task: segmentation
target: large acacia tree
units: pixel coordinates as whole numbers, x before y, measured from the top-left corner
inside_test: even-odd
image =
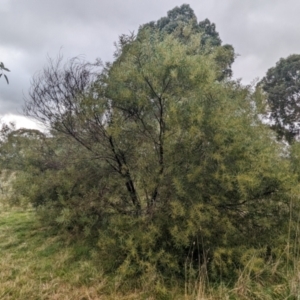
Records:
[[[34,79],[25,107],[27,115],[34,117],[51,128],[54,149],[53,163],[24,177],[23,183],[19,182],[18,188],[36,207],[46,207],[45,212],[52,215],[50,219],[68,223],[68,228],[79,222],[94,226],[101,239],[99,246],[103,263],[107,263],[107,268],[140,272],[153,267],[163,272],[174,272],[181,275],[187,257],[193,252],[192,262],[205,263],[209,257],[215,263],[211,270],[231,276],[228,270],[239,269],[246,249],[271,246],[278,243],[278,237],[286,228],[289,211],[289,189],[294,179],[288,176],[288,163],[280,144],[276,143],[269,129],[260,120],[256,108],[262,96],[236,82],[220,79],[220,66],[216,57],[225,50],[221,46],[201,45],[204,35],[200,32],[192,32],[189,22],[180,32],[186,33],[184,42],[176,35],[161,31],[154,26],[146,26],[140,29],[137,37],[122,37],[121,46],[114,62],[106,65],[84,63],[75,59],[66,64],[52,62]]]

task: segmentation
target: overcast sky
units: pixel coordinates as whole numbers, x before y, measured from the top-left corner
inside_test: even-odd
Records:
[[[274,65],[282,57],[295,53],[300,54],[300,0],[189,0],[185,1],[169,0],[155,0],[149,1],[135,0],[5,0],[0,0],[0,59],[11,71],[8,75],[10,83],[8,86],[2,77],[0,83],[0,115],[5,116],[5,120],[16,120],[18,126],[34,126],[22,116],[23,99],[29,89],[31,77],[47,63],[47,56],[56,57],[59,52],[66,58],[81,55],[88,61],[93,61],[97,58],[107,61],[111,61],[114,50],[114,43],[122,33],[129,33],[138,30],[139,25],[156,20],[166,15],[168,10],[185,3],[190,4],[200,22],[206,18],[215,23],[223,43],[232,44],[239,55],[233,66],[234,78],[242,78],[244,83],[249,83],[258,77],[263,77],[267,70]]]

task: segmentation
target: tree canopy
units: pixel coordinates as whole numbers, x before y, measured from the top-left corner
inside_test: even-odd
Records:
[[[138,37],[145,28],[150,28],[155,29],[164,34],[171,34],[185,44],[193,35],[201,34],[201,38],[199,42],[199,49],[204,49],[208,52],[214,52],[218,67],[218,74],[217,79],[221,80],[232,76],[231,66],[235,58],[234,48],[229,44],[222,45],[222,41],[214,23],[207,19],[198,23],[197,18],[191,7],[187,4],[183,4],[182,6],[176,7],[168,12],[166,17],[163,17],[156,22],[152,21],[141,26],[138,33]]]
[[[271,120],[273,123],[273,129],[275,129],[279,137],[285,137],[287,141],[291,142],[299,135],[300,123],[300,55],[293,54],[284,59],[283,57],[277,62],[275,67],[270,68],[265,76],[260,83],[263,89],[267,94],[267,103],[268,103],[271,115]]]
[[[31,131],[10,131],[3,143],[3,162],[6,154],[20,163],[11,166],[21,166],[14,187],[15,197],[34,206],[44,222],[94,240],[105,271],[117,271],[125,278],[153,271],[169,279],[174,275],[183,279],[187,260],[194,272],[199,272],[199,266],[206,264],[210,278],[236,278],[246,262],[245,256],[259,248],[262,262],[266,259],[265,249],[281,248],[283,243],[282,233],[291,232],[290,211],[293,187],[297,185],[298,149],[294,149],[292,158],[295,163],[293,170],[283,144],[277,142],[272,131],[261,121],[259,107],[263,97],[260,92],[231,79],[225,71],[229,64],[226,47],[222,44],[214,25],[207,20],[198,23],[193,12],[187,4],[169,12],[166,18],[142,26],[137,35],[121,36],[114,62],[103,65],[98,62],[91,64],[76,58],[63,64],[62,59],[52,60],[33,80],[25,105],[26,114],[37,119],[50,129],[47,134]]]
[[[16,189],[36,207],[52,208],[44,211],[51,215],[50,220],[54,220],[71,228],[99,234],[99,251],[110,268],[113,264],[121,271],[127,264],[134,265],[137,271],[146,268],[145,262],[156,265],[159,271],[170,270],[180,273],[191,246],[197,240],[198,254],[202,261],[216,257],[223,251],[233,251],[235,257],[227,272],[231,273],[246,247],[257,247],[260,243],[273,246],[280,228],[285,228],[289,204],[288,192],[292,179],[283,175],[289,166],[282,158],[283,150],[273,139],[269,129],[260,121],[255,104],[262,96],[236,82],[227,80],[219,82],[219,67],[214,51],[207,51],[210,45],[200,47],[203,34],[191,34],[183,44],[175,35],[146,27],[125,43],[115,62],[101,67],[74,59],[65,65],[53,62],[34,80],[26,105],[26,113],[51,127],[53,136],[47,146],[51,149],[48,160],[39,159],[39,166],[34,172],[18,181]],[[224,272],[221,256],[213,261],[215,275]],[[240,245],[238,249],[224,250],[227,244]],[[28,181],[36,183],[32,190]]]

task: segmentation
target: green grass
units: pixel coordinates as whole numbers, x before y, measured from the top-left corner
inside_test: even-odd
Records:
[[[49,228],[43,228],[36,220],[33,211],[12,210],[0,212],[0,295],[0,299],[101,299],[102,290],[105,284],[101,271],[95,267],[89,254],[89,250],[86,246],[84,251],[82,250],[83,246],[79,244],[71,243],[54,234]],[[78,255],[77,248],[81,248],[81,252],[85,255]]]

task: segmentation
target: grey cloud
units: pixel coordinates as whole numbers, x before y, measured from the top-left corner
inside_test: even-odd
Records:
[[[30,83],[30,78],[47,63],[47,56],[56,57],[60,51],[66,59],[82,54],[89,62],[101,57],[104,61],[111,60],[114,49],[113,42],[117,40],[120,34],[138,30],[140,25],[166,15],[167,11],[182,4],[182,1],[166,0],[143,1],[139,0],[45,0],[0,0],[0,17],[2,26],[0,28],[0,59],[13,71],[8,74],[10,81],[9,87],[5,82],[0,80],[0,114],[9,113],[19,114],[22,110],[23,93],[27,93]],[[300,20],[298,16],[300,11],[300,0],[225,0],[190,0],[185,2],[189,3],[194,10],[199,21],[208,18],[217,25],[217,29],[224,43],[232,44],[240,55],[233,66],[234,76],[243,78],[246,84],[258,76],[262,77],[269,67],[273,66],[280,57],[285,57],[292,53],[300,53],[300,40],[297,32],[300,25]]]
[[[216,16],[218,28],[224,40],[229,41],[233,44],[237,52],[241,55],[238,59],[234,67],[235,74],[239,77],[247,78],[253,73],[253,69],[256,69],[256,76],[263,77],[268,68],[276,64],[280,57],[285,57],[292,53],[300,53],[300,40],[297,32],[300,25],[299,15],[300,7],[300,2],[296,0],[289,0],[285,1],[277,0],[270,0],[258,1],[260,0],[246,1],[230,0],[221,2],[225,4],[219,6],[218,12]],[[254,64],[249,70],[243,63],[249,61],[250,56],[256,58]]]

